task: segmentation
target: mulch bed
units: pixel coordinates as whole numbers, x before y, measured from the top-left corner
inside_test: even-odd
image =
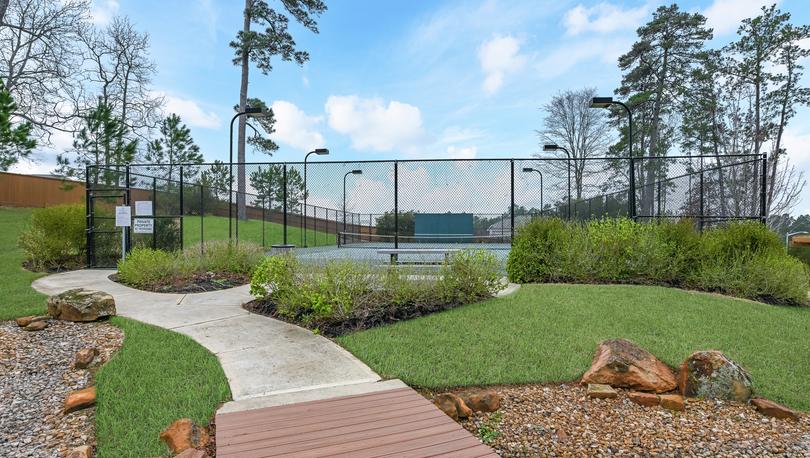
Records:
[[[121,281],[117,273],[109,276],[110,280],[138,289],[154,292],[167,293],[178,293],[182,294],[206,292],[227,289],[244,285],[250,282],[250,277],[247,275],[223,272],[208,272],[190,275],[190,277],[170,279],[167,283],[145,286],[134,286]]]
[[[2,456],[64,456],[71,448],[83,445],[95,446],[95,408],[84,409],[68,414],[62,412],[64,402],[69,392],[93,385],[93,372],[111,356],[123,343],[123,331],[107,323],[79,323],[51,320],[45,330],[32,332],[24,331],[12,321],[0,322],[0,448]],[[99,352],[89,369],[74,369],[72,366],[76,352],[85,347],[96,347]]]
[[[642,407],[628,400],[626,391],[621,390],[618,399],[587,399],[585,387],[574,383],[558,385],[530,385],[493,387],[503,398],[499,423],[489,420],[493,414],[479,414],[475,418],[463,421],[462,425],[476,436],[482,426],[495,424],[500,433],[490,444],[501,456],[512,457],[543,456],[810,456],[810,416],[801,413],[799,421],[774,419],[761,414],[748,404],[724,401],[689,399],[685,412],[672,412],[659,407]]]

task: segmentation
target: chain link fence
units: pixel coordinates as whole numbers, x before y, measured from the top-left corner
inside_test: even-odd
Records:
[[[679,156],[675,157],[562,159],[552,158],[377,161],[287,163],[201,164],[186,165],[144,164],[90,166],[86,171],[88,266],[113,267],[124,251],[137,246],[171,250],[198,246],[203,251],[206,242],[221,240],[249,241],[269,249],[280,246],[315,248],[379,248],[473,246],[508,250],[515,230],[535,217],[553,217],[582,220],[609,217],[630,217],[642,222],[676,218],[692,218],[700,228],[732,219],[765,219],[765,157],[742,154],[738,156]],[[115,227],[116,206],[131,206],[132,227]]]

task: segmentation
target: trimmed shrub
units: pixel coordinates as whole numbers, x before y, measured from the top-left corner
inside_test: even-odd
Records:
[[[85,209],[83,204],[70,204],[36,209],[32,212],[30,225],[20,236],[18,240],[18,246],[25,252],[28,265],[31,269],[45,271],[77,268],[83,266],[86,260],[86,254]]]
[[[118,261],[118,280],[123,283],[138,288],[156,291],[168,290],[174,285],[188,283],[196,276],[207,276],[216,281],[220,277],[227,277],[230,281],[222,284],[229,287],[234,280],[239,284],[247,281],[254,267],[264,258],[263,251],[260,246],[246,242],[235,244],[227,242],[210,242],[205,244],[202,251],[199,246],[190,247],[181,252],[171,252],[158,249],[144,248],[134,248],[128,253],[125,261]]]
[[[330,262],[323,265],[300,263],[291,252],[266,258],[256,268],[251,279],[251,293],[259,299],[253,306],[257,311],[279,317],[295,323],[314,328],[328,335],[338,335],[347,332],[423,315],[490,297],[502,288],[497,260],[494,255],[484,250],[466,250],[453,254],[434,276],[402,266],[390,266],[383,269],[375,269],[363,263],[343,260]]]
[[[807,304],[808,270],[800,261],[786,255],[777,235],[758,222],[733,222],[707,230],[701,234],[696,231],[691,221],[638,223],[627,219],[607,219],[584,222],[541,219],[532,222],[519,230],[507,263],[509,279],[521,283],[559,281],[654,284],[684,287],[717,292],[778,304],[800,305]]]

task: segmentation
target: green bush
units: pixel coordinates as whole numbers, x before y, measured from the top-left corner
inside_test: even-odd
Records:
[[[659,284],[712,291],[774,303],[796,305],[807,304],[807,292],[810,287],[807,268],[799,261],[786,255],[777,235],[758,222],[733,222],[698,233],[691,221],[638,223],[627,219],[608,219],[583,222],[541,218],[519,229],[506,265],[510,280],[523,283],[560,281]]]
[[[83,266],[86,260],[86,234],[85,230],[86,220],[84,204],[72,204],[70,205],[61,205],[33,210],[29,227],[21,234],[18,240],[18,245],[25,253],[29,267],[35,270],[57,270],[77,268]]]
[[[264,258],[263,251],[259,245],[246,242],[235,244],[228,242],[209,242],[204,245],[202,251],[199,246],[188,247],[181,252],[171,252],[158,249],[144,248],[133,248],[127,255],[126,260],[118,262],[118,278],[122,283],[138,288],[152,290],[161,290],[189,279],[193,276],[209,273],[247,279],[256,265]]]
[[[452,255],[436,274],[430,275],[407,267],[391,266],[381,269],[374,269],[366,264],[344,260],[328,262],[324,265],[300,263],[291,253],[266,258],[254,270],[251,280],[251,292],[259,301],[260,310],[302,325],[318,329],[329,335],[338,335],[350,330],[365,328],[422,315],[489,297],[504,287],[500,281],[499,267],[494,255],[484,250],[465,250]]]

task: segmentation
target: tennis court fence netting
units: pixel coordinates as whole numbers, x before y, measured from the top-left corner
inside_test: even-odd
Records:
[[[751,155],[624,158],[620,157],[578,159],[552,158],[364,161],[291,163],[133,164],[90,166],[86,168],[88,265],[94,267],[114,266],[122,251],[141,246],[171,250],[199,246],[214,240],[249,241],[269,248],[274,245],[305,247],[477,246],[481,248],[508,249],[515,231],[534,218],[550,216],[579,220],[623,216],[642,221],[689,218],[702,228],[732,219],[765,220],[766,157]],[[123,229],[115,224],[115,207],[130,206],[132,225]]]

